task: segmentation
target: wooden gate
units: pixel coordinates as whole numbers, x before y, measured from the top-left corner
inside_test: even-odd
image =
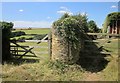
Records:
[[[46,35],[43,39],[39,40],[25,40],[24,42],[16,41],[12,41],[11,39],[10,43],[11,41],[10,50],[10,51],[13,56],[18,57],[18,59],[20,59],[24,56],[27,57],[31,57],[42,58],[43,59],[44,58],[45,60],[45,56],[43,56],[47,54],[48,56],[48,44],[47,46],[48,40],[48,35]],[[29,44],[30,43],[32,44]]]
[[[11,45],[10,46],[10,53],[14,56],[19,56],[18,60],[19,59],[20,59],[24,56],[30,56],[28,55],[26,54],[29,53],[33,54],[32,58],[33,57],[37,57],[36,56],[34,52],[32,52],[32,49],[35,47],[23,46],[22,46],[16,43],[16,41],[9,41],[13,44]],[[21,48],[23,50],[18,49]],[[23,53],[24,54],[21,53],[22,51]]]

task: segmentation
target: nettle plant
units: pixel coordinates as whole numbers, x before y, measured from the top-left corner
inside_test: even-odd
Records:
[[[68,16],[70,15],[67,16],[66,14],[64,15],[58,20],[53,23],[53,27],[55,30],[55,35],[56,35],[61,38],[66,39],[67,42],[71,43],[74,47],[74,48],[78,48],[77,47],[80,42],[80,38],[81,40],[80,34],[82,30],[81,29],[82,26],[81,25],[80,19],[78,19],[79,17],[79,15],[77,19],[77,16]]]

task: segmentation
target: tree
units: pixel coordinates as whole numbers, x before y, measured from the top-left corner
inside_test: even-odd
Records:
[[[88,23],[88,27],[89,31],[87,32],[93,32],[91,33],[95,32],[98,32],[99,30],[99,29],[96,24],[93,20],[90,20]]]
[[[82,31],[83,30],[84,32],[88,32],[87,21],[88,19],[86,13],[85,15],[80,14],[72,16],[74,18],[78,21],[79,21],[79,25]]]
[[[110,26],[118,20],[120,19],[120,12],[114,12],[109,14],[108,14],[103,25],[103,32],[106,33],[107,31],[108,26]]]

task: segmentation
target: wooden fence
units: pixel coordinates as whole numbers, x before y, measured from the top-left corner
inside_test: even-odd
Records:
[[[95,39],[106,38],[116,37],[119,38],[120,36],[120,34],[115,34],[103,33],[87,33],[85,34],[91,36]]]
[[[43,54],[48,54],[51,58],[52,50],[51,52],[52,47],[51,43],[52,45],[52,36],[50,32],[47,36],[45,36],[42,40],[38,40],[34,41],[38,44],[40,44],[42,42],[46,42],[47,41],[48,42],[48,46],[47,49],[48,47],[48,52],[46,51],[45,53],[44,50],[41,54],[40,52],[38,53],[39,52],[34,53],[32,50],[35,48],[45,48],[47,47],[39,46],[31,46],[33,47],[29,46],[22,46],[18,44],[14,41],[12,41],[10,42],[14,45],[11,45],[11,51],[10,49],[11,54],[15,56],[19,56],[19,60],[20,59],[24,56],[27,56],[36,57],[36,54],[40,54],[38,55]],[[91,43],[89,42],[95,43],[97,43],[101,42],[97,40],[93,40],[88,36],[92,36],[96,38],[96,39],[100,39],[99,38],[104,36],[104,38],[106,38],[104,42],[101,44],[100,45],[98,44],[99,48],[98,46],[98,50],[101,49],[103,49],[105,44],[109,43],[110,39],[108,36],[116,37],[120,37],[120,35],[118,34],[114,34],[100,33],[86,33],[86,34],[89,39],[90,40],[85,40],[85,42]],[[106,54],[111,54],[108,52],[100,52]],[[24,53],[20,55],[19,52],[20,52]],[[33,54],[31,55],[27,55],[28,53]],[[48,38],[48,40],[46,40],[44,39]],[[32,42],[28,40],[27,42]],[[86,46],[89,47],[89,45]],[[21,49],[23,50],[20,50]]]
[[[34,52],[32,52],[32,49],[35,47],[23,46],[22,46],[18,44],[14,41],[9,41],[13,44],[11,45],[10,46],[10,53],[14,56],[21,56],[17,59],[21,59],[22,57],[27,55],[28,57],[27,53],[29,53],[33,54],[33,57],[36,57]],[[23,52],[23,54],[19,54],[19,52]],[[23,50],[18,49],[21,48]]]

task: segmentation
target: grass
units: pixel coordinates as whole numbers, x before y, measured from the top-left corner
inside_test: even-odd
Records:
[[[48,43],[47,42],[43,42],[39,44],[38,44],[35,42],[23,42],[21,43],[21,42],[17,44],[23,45],[34,46],[34,45],[39,46],[48,46]]]
[[[104,49],[108,50],[110,53],[114,54],[118,54],[119,49],[120,51],[120,46],[119,42],[120,40],[116,39],[112,39],[108,40],[111,42],[109,43],[105,43],[103,42],[107,40],[101,39],[103,40],[97,40],[101,43],[99,44],[104,46]]]
[[[50,28],[38,28],[36,29],[30,29],[32,30],[25,29],[21,29],[23,30],[19,29],[14,30],[11,32],[16,32],[20,31],[25,32],[26,35],[19,36],[11,38],[11,40],[14,39],[18,40],[19,38],[23,38],[24,37],[26,39],[34,38],[35,34],[38,35],[44,35],[49,33],[50,32]]]
[[[119,47],[118,40],[116,39],[112,39],[110,43],[105,44],[105,48],[113,53],[111,56],[104,57],[109,61],[109,62],[102,71],[92,73],[89,71],[87,71],[81,67],[81,66],[77,64],[71,65],[64,64],[59,62],[55,62],[49,61],[49,57],[48,53],[44,54],[40,54],[40,52],[47,52],[48,50],[48,48],[35,48],[31,51],[35,52],[35,53],[37,57],[23,57],[22,63],[16,65],[14,62],[10,63],[6,63],[3,65],[2,66],[3,72],[3,76],[2,74],[3,81],[87,81],[92,80],[92,81],[96,80],[105,81],[117,81],[118,79],[118,55],[117,53],[119,49],[117,48]],[[24,43],[19,43],[17,44],[28,46],[33,46],[48,47],[48,43],[42,43],[38,44],[34,42],[22,42]],[[42,33],[47,33],[49,30],[44,29],[43,31],[35,29],[36,30],[24,30],[27,34]],[[14,61],[18,63],[22,61]],[[100,41],[103,42],[103,41],[104,40]]]
[[[37,59],[41,58],[44,59],[48,59],[49,58],[48,53],[48,43],[47,42],[43,42],[39,44],[38,44],[35,42],[19,42],[18,44],[22,46],[31,46],[29,47],[38,46],[40,47],[36,48],[38,47],[34,47],[32,50],[33,53],[36,53],[34,54],[38,57],[32,57],[32,59]],[[30,58],[28,57],[26,56],[29,55],[33,56],[34,55],[30,53],[27,53],[25,57],[23,58]],[[23,54],[25,52],[19,52],[19,54]],[[23,50],[25,49],[19,48],[19,50]],[[27,49],[29,49],[28,47]]]
[[[19,36],[11,38],[10,37],[11,41],[13,39],[19,40],[17,39],[22,38],[24,37],[26,39],[33,38],[35,36],[24,35],[23,36]]]
[[[104,77],[103,81],[114,81],[112,80],[117,81],[118,81],[118,71],[119,73],[118,66],[118,57],[113,57],[107,66],[102,72],[100,75],[100,77],[101,75],[103,79]],[[114,56],[116,56],[115,54]]]
[[[19,30],[21,29],[17,29],[14,31],[12,32],[19,31],[23,31],[27,34],[48,34],[50,30],[50,28],[40,28],[38,29],[33,29],[29,30],[25,29]]]
[[[3,71],[3,80],[12,81],[17,81],[15,80],[20,81],[26,80],[33,81],[56,81],[65,80],[69,81],[82,79],[82,70],[76,68],[74,68],[78,66],[74,65],[69,65],[69,67],[64,68],[65,73],[64,73],[57,68],[53,67],[55,68],[50,67],[50,63],[51,64],[53,63],[46,61],[40,61],[39,63],[29,64],[25,64],[18,66],[11,65],[5,64],[3,68],[3,69],[6,68],[10,68]]]

